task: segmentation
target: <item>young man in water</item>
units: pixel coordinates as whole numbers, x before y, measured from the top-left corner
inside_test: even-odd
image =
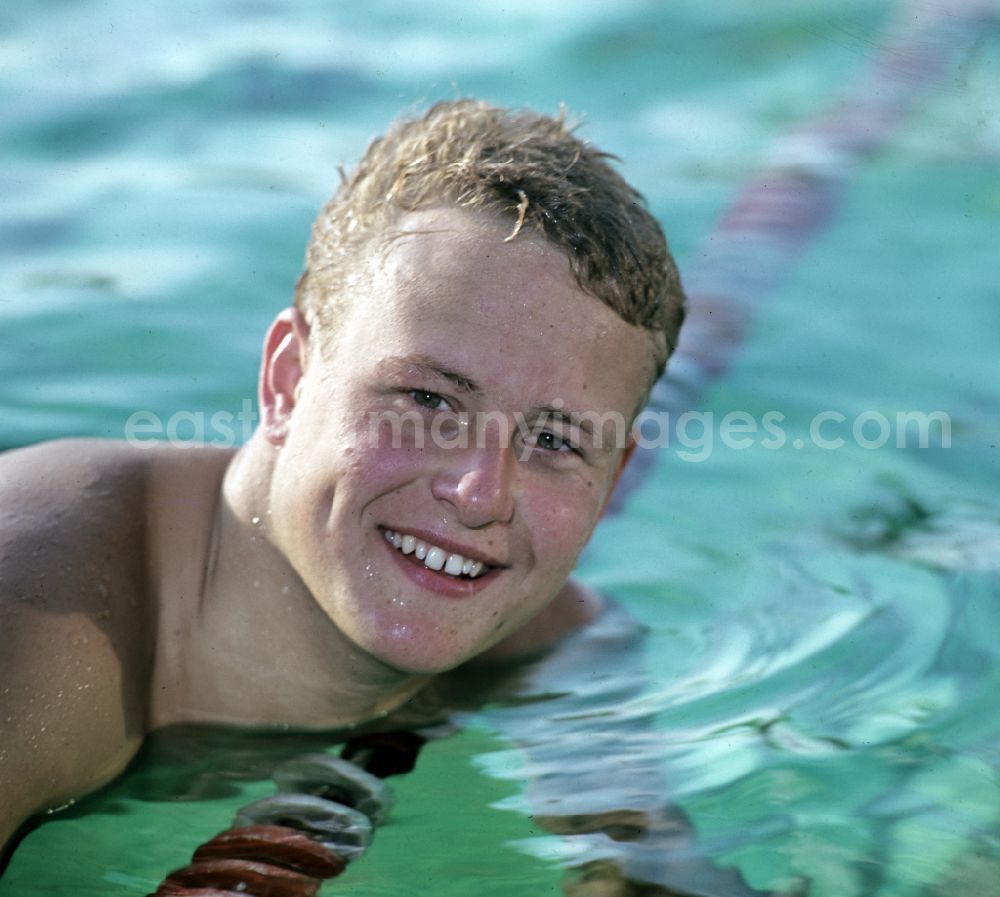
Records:
[[[150,729],[184,721],[335,730],[386,715],[444,673],[478,657],[510,657],[539,651],[598,615],[601,601],[568,578],[631,452],[627,431],[675,343],[684,311],[681,287],[660,228],[602,154],[574,137],[562,121],[464,101],[441,104],[376,141],[318,217],[294,306],[278,315],[265,340],[259,387],[261,427],[239,451],[65,440],[0,456],[0,841],[6,841],[26,817],[89,792],[122,772]]]

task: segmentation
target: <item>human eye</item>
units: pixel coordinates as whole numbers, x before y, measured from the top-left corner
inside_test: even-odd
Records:
[[[564,428],[538,425],[524,435],[524,444],[526,449],[539,452],[543,457],[554,460],[567,461],[583,454],[578,435],[572,432],[572,428]]]
[[[449,407],[447,401],[440,395],[432,391],[421,389],[412,389],[408,391],[410,396],[416,404],[426,409],[435,411],[440,410],[445,410]]]
[[[568,441],[558,434],[546,430],[534,434],[533,441],[536,447],[543,450],[556,452],[574,450]]]

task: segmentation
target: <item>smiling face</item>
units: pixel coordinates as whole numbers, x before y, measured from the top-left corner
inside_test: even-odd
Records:
[[[600,515],[626,456],[625,435],[654,368],[649,337],[575,285],[565,256],[538,237],[503,241],[510,227],[449,207],[404,215],[384,244],[371,250],[329,346],[321,351],[300,325],[273,338],[265,358],[262,404],[269,439],[276,447],[269,503],[268,532],[328,617],[355,645],[392,668],[412,672],[442,672],[479,653],[518,629],[559,593]]]

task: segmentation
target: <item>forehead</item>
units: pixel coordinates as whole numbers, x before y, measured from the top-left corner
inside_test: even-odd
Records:
[[[378,249],[370,258],[376,265],[376,273],[413,281],[414,277],[448,283],[458,289],[471,285],[479,293],[484,278],[516,299],[519,294],[525,301],[532,286],[543,283],[549,288],[564,292],[578,293],[581,300],[591,299],[573,281],[568,262],[561,250],[539,236],[525,233],[514,235],[512,223],[475,212],[453,208],[433,208],[410,213],[401,218],[386,232]]]
[[[655,365],[646,331],[625,323],[612,310],[577,286],[564,253],[539,236],[520,234],[508,241],[513,224],[457,208],[436,208],[405,214],[368,253],[361,264],[345,327],[369,362],[412,353],[462,364],[486,383],[514,382],[576,393],[591,391],[594,402],[634,405],[644,392]]]

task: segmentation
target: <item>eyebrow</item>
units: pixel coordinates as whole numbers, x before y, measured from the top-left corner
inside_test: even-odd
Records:
[[[593,420],[588,416],[584,416],[561,407],[549,405],[533,407],[529,413],[529,418],[533,419],[541,417],[561,422],[567,422],[571,425],[577,426],[589,435],[593,435]]]
[[[404,367],[428,375],[446,379],[462,392],[482,395],[483,390],[474,380],[466,375],[445,366],[433,358],[420,354],[406,356],[394,357],[385,360],[384,364]]]

